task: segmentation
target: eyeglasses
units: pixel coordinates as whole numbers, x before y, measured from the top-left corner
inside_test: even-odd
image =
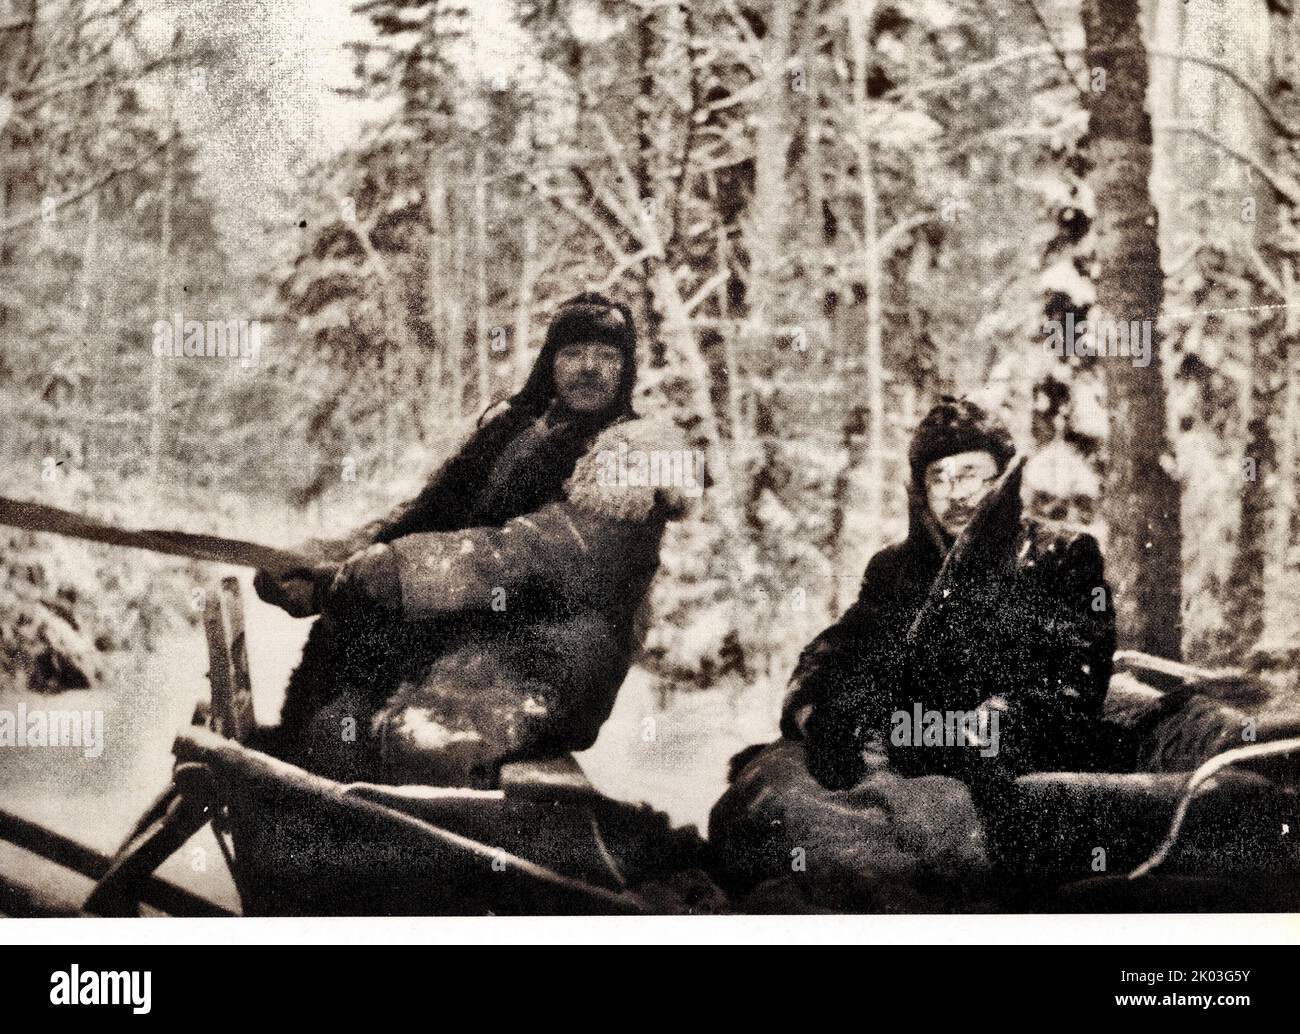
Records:
[[[561,347],[556,354],[556,358],[571,362],[580,362],[591,361],[608,363],[617,361],[622,359],[622,353],[617,347],[601,342],[570,343]]]
[[[943,498],[964,498],[973,495],[996,480],[997,474],[983,475],[977,471],[970,470],[958,472],[954,475],[947,475],[940,472],[926,476],[926,486],[927,490]]]

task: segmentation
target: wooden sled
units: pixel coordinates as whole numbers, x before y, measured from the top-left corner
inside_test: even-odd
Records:
[[[154,870],[204,826],[211,823],[247,915],[637,914],[648,909],[629,889],[602,837],[601,823],[617,805],[598,796],[572,758],[504,766],[499,790],[336,783],[241,744],[255,728],[238,580],[226,577],[219,593],[210,593],[204,615],[210,662],[211,705],[196,712],[196,726],[174,740],[174,781],[135,826],[85,902],[84,912],[99,915],[138,915],[142,904],[184,916],[221,911],[186,897],[159,895]]]

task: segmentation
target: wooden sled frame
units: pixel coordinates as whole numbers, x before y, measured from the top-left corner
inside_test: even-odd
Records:
[[[494,911],[494,900],[509,902],[509,911],[552,911],[568,914],[642,914],[649,908],[634,895],[585,882],[442,827],[441,819],[454,826],[471,813],[512,801],[573,802],[595,792],[570,756],[550,762],[505,765],[499,790],[340,784],[242,745],[255,728],[242,601],[238,580],[229,576],[205,599],[204,622],[210,665],[211,705],[196,709],[195,728],[178,736],[172,748],[177,760],[172,784],[142,816],[113,859],[106,864],[83,908],[86,913],[108,916],[138,916],[141,903],[185,914],[230,914],[198,898],[159,895],[154,870],[210,822],[243,902],[253,898],[241,877],[243,867],[227,840],[231,808],[239,808],[247,791],[268,791],[280,800],[292,800],[405,837],[416,837],[447,874],[492,871],[482,911]],[[605,856],[617,879],[618,868]],[[592,822],[597,848],[601,839]]]

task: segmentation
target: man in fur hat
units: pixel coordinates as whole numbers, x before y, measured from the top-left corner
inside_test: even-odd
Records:
[[[857,602],[802,652],[782,710],[781,739],[733,757],[731,785],[711,813],[708,833],[717,873],[735,894],[755,894],[750,908],[920,911],[958,907],[995,910],[1040,879],[1048,886],[1095,877],[1096,846],[1105,844],[1110,864],[1123,873],[1147,859],[1168,828],[1191,771],[1223,750],[1242,745],[1246,715],[1186,689],[1164,694],[1112,673],[1116,637],[1114,605],[1097,541],[1077,524],[1021,516],[1021,466],[1007,430],[968,400],[944,399],[922,420],[909,450],[910,523],[907,538],[870,558]],[[1242,874],[1267,877],[1280,850],[1278,778],[1295,768],[1263,757],[1252,772],[1225,773],[1198,801],[1187,856]],[[1260,742],[1296,735],[1293,721],[1251,723]]]
[[[720,873],[739,892],[764,879],[790,884],[791,852],[806,865],[825,904],[838,908],[922,910],[945,906],[954,887],[977,897],[989,865],[983,818],[1016,776],[1030,771],[1092,769],[1097,763],[1093,737],[1111,674],[1115,637],[1114,610],[1097,542],[1088,534],[1060,532],[1020,515],[1019,464],[1009,432],[973,402],[945,398],[922,419],[909,450],[909,531],[904,541],[881,550],[868,561],[857,602],[803,650],[791,681],[781,716],[782,741],[742,752],[732,761],[732,784],[710,816],[710,836]],[[798,908],[787,900],[772,907]]]
[[[324,609],[311,630],[301,662],[290,680],[279,726],[264,737],[265,748],[332,778],[490,787],[504,762],[551,757],[592,746],[639,646],[640,612],[657,565],[661,535],[682,504],[679,487],[609,477],[609,456],[636,450],[673,448],[673,428],[641,418],[632,410],[636,336],[629,308],[596,294],[581,294],[563,305],[548,328],[544,346],[524,387],[475,431],[414,499],[342,541],[308,544],[320,564],[342,564],[324,600],[317,600],[309,572],[277,580],[261,573],[256,583],[260,596],[300,617]]]
[[[1089,728],[1098,720],[1111,674],[1115,639],[1114,609],[1097,541],[1086,533],[1061,532],[1020,515],[1018,469],[999,481],[1016,452],[1008,431],[971,401],[945,399],[922,420],[910,448],[910,524],[906,541],[883,550],[869,561],[857,602],[802,652],[782,714],[785,736],[806,739],[809,771],[830,789],[848,788],[864,774],[863,750],[875,735],[886,746],[892,766],[910,775],[941,773],[976,780],[1037,771],[1091,768]],[[978,717],[965,728],[917,729],[920,715],[959,713]]]

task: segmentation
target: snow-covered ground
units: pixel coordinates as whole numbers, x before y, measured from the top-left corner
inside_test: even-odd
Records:
[[[634,669],[625,683],[612,714],[594,746],[575,756],[597,789],[616,799],[649,803],[668,814],[676,824],[696,824],[704,834],[710,809],[725,788],[728,761],[737,751],[751,744],[768,741],[776,737],[780,698],[759,688],[738,692],[727,688],[673,695],[661,711],[653,677],[642,669]]]

